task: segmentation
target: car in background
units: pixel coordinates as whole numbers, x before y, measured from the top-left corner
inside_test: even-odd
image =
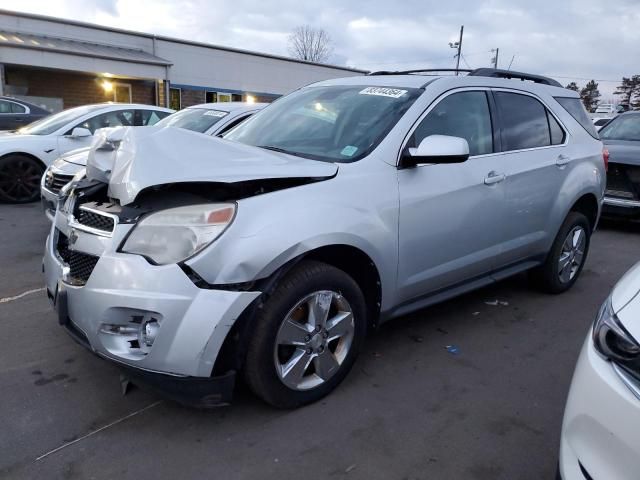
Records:
[[[51,112],[39,106],[23,100],[12,97],[4,96],[0,96],[0,130],[14,130],[27,125],[51,114]]]
[[[616,106],[608,103],[607,104],[599,104],[593,112],[592,117],[593,118],[600,116],[600,117],[605,116],[612,116],[619,112]]]
[[[565,480],[603,479],[636,480],[640,471],[640,264],[637,263],[617,284],[598,312],[594,325],[583,346],[574,374],[566,406],[562,429],[558,478]]]
[[[171,126],[199,132],[208,135],[222,135],[267,105],[263,103],[235,102],[220,102],[216,103],[201,104],[189,107],[172,114],[157,123],[157,126]],[[50,220],[53,218],[60,189],[85,167],[90,148],[84,147],[67,153],[54,161],[46,170],[41,182],[41,196],[45,213]]]
[[[100,128],[116,126],[132,126],[153,125],[174,111],[170,109],[148,105],[103,103],[76,107],[43,118],[17,130],[0,135],[0,201],[8,203],[25,203],[37,200],[40,196],[40,181],[46,167],[61,155],[69,151],[90,145],[95,131]]]
[[[640,111],[630,111],[619,115],[604,126],[599,132],[600,137],[609,153],[609,162],[607,176],[607,183],[604,201],[603,216],[635,220],[640,220]]]
[[[598,131],[603,127],[610,121],[612,120],[613,116],[608,116],[610,117],[596,117],[592,118],[593,124],[597,131]]]

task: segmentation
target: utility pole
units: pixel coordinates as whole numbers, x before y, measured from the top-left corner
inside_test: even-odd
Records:
[[[459,41],[455,42],[449,42],[449,47],[457,49],[456,60],[456,77],[459,73],[459,66],[460,62],[462,45],[463,35],[464,25],[462,25],[460,31]]]
[[[498,64],[499,48],[495,48],[497,49],[492,49],[491,52],[494,53],[495,51],[495,55],[492,59],[494,66],[495,70],[496,69],[498,68]]]

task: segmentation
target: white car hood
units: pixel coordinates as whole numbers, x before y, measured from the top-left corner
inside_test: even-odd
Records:
[[[331,163],[300,158],[172,127],[148,127],[144,128],[115,128],[102,138],[96,138],[89,154],[87,165],[87,178],[109,183],[109,196],[118,199],[122,205],[130,204],[141,191],[148,187],[166,184],[193,182],[210,182],[233,183],[251,180],[289,178],[312,178],[333,177],[339,168]],[[106,138],[115,140],[119,145],[116,150],[106,150],[100,146]]]
[[[628,305],[634,298],[640,294],[640,261],[630,269],[619,281],[614,288],[611,296],[613,310],[617,313]],[[640,320],[637,325],[640,329]]]

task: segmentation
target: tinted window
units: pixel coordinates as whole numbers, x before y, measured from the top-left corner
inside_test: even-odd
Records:
[[[532,97],[518,94],[502,92],[495,92],[496,103],[500,111],[502,147],[504,151],[550,146],[551,141],[546,109],[541,103]]]
[[[487,98],[485,92],[461,92],[447,96],[433,108],[416,129],[410,142],[414,146],[419,145],[422,140],[428,136],[436,134],[465,138],[468,142],[470,155],[493,153],[493,144],[491,120]]]
[[[554,97],[557,102],[594,138],[598,138],[598,133],[587,113],[582,102],[579,98],[563,97]]]
[[[97,129],[118,126],[134,126],[134,114],[133,110],[122,110],[118,111],[114,111],[101,114],[91,118],[75,126],[77,127],[88,128],[93,134]]]
[[[4,114],[8,113],[12,113],[11,102],[4,101],[0,100],[0,113],[4,113]]]
[[[548,110],[547,113],[549,123],[549,127],[551,135],[551,145],[558,145],[564,142],[565,135],[564,131],[558,122],[552,114]]]
[[[24,106],[17,103],[15,103],[11,102],[10,104],[12,113],[26,113],[26,109]]]
[[[135,110],[135,118],[134,122],[135,126],[149,126],[154,125],[160,120],[164,118],[169,115],[169,112],[149,110]]]
[[[617,117],[600,130],[600,139],[635,141],[640,141],[640,114],[626,114]]]

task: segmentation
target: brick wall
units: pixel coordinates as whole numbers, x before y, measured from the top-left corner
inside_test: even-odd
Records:
[[[6,76],[6,84],[27,88],[26,95],[60,98],[63,100],[64,108],[68,108],[86,104],[113,101],[113,92],[106,92],[102,87],[102,83],[105,79],[94,76],[71,72],[13,67],[7,66],[5,70]],[[119,79],[114,78],[109,81],[131,84],[132,103],[155,104],[155,88],[154,81]]]

